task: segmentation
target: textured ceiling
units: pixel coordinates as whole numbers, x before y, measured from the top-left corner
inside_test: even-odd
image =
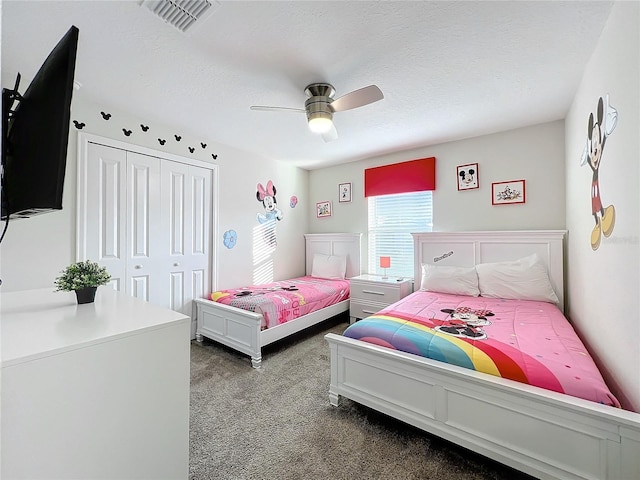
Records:
[[[612,6],[612,2],[586,1],[407,2],[393,1],[257,1],[221,1],[215,13],[185,34],[160,20],[137,1],[6,1],[2,1],[2,87],[12,87],[17,71],[22,72],[24,88],[51,49],[73,23],[81,30],[75,79],[82,84],[80,94],[92,100],[152,121],[188,128],[194,135],[310,169],[375,156],[388,152],[430,145],[564,118]],[[386,97],[381,101],[353,110],[335,113],[334,120],[340,138],[328,143],[309,131],[304,113],[250,111],[251,104],[304,108],[306,84],[326,81],[336,88],[336,97],[371,84],[378,85]]]

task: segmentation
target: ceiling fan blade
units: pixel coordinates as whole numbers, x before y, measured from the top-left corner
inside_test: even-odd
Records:
[[[321,135],[324,141],[327,142],[333,141],[337,139],[338,137],[337,131],[335,125],[332,123],[331,129]]]
[[[360,107],[380,100],[384,98],[382,91],[375,85],[371,85],[346,94],[331,102],[330,105],[334,112],[343,111]]]
[[[290,112],[303,113],[307,112],[304,109],[287,107],[264,106],[250,106],[251,111],[252,110],[259,111],[279,111]]]

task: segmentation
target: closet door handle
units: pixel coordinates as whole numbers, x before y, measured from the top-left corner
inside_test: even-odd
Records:
[[[135,265],[134,268],[137,269],[141,269],[142,267],[142,265]]]
[[[178,262],[176,262],[172,265],[175,267],[181,266],[180,265],[180,263]]]

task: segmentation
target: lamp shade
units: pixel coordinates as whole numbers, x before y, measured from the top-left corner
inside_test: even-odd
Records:
[[[391,262],[390,257],[388,256],[381,256],[380,259],[380,267],[383,268],[390,268]]]
[[[311,131],[315,133],[325,133],[331,130],[333,124],[331,118],[326,117],[322,116],[316,116],[309,119],[308,124]]]

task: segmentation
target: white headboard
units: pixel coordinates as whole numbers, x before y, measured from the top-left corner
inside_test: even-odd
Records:
[[[480,263],[484,263],[515,260],[536,253],[546,265],[553,288],[560,301],[560,309],[564,311],[564,268],[563,247],[566,230],[541,230],[539,231],[492,231],[470,232],[435,232],[413,233],[414,241],[414,283],[419,286],[422,273],[422,264],[426,263],[438,265],[470,267]]]
[[[347,259],[346,278],[350,278],[361,274],[361,233],[332,233],[330,234],[305,234],[306,246],[306,270],[307,274],[311,274],[313,263],[313,257],[315,253],[319,253],[327,255],[346,255]]]

